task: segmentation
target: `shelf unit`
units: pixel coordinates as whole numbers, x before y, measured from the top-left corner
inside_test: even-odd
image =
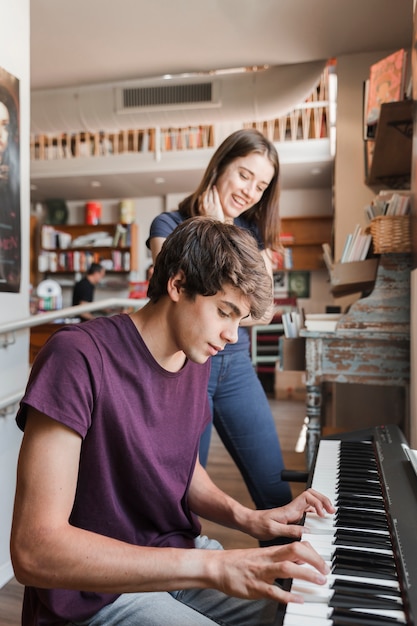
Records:
[[[126,241],[116,240],[116,234],[120,229],[118,224],[100,224],[94,225],[79,224],[75,225],[42,225],[38,258],[38,274],[50,276],[74,274],[79,272],[84,273],[92,262],[104,262],[107,273],[120,274],[127,274],[132,271],[137,271],[138,261],[138,233],[136,224],[120,225],[128,231]],[[102,245],[93,245],[89,243],[73,245],[77,238],[85,236],[97,236],[99,233],[107,233],[106,240]],[[68,235],[71,239],[66,245],[62,246],[62,235]]]
[[[365,181],[368,186],[382,186],[395,189],[409,189],[411,173],[413,122],[416,109],[416,101],[412,100],[401,101],[382,104],[376,132],[375,140],[365,140]]]
[[[281,218],[281,232],[290,234],[293,241],[283,244],[285,248],[290,248],[292,251],[293,270],[315,270],[324,268],[322,244],[327,243],[332,244],[333,236],[333,216],[313,216],[307,217]]]

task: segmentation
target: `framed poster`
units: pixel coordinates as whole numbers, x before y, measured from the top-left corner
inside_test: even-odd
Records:
[[[0,68],[0,292],[19,292],[21,276],[21,221],[20,198],[20,119],[19,80],[10,74],[4,69]]]
[[[288,273],[285,271],[276,271],[273,273],[274,283],[274,295],[282,297],[288,295]]]
[[[290,271],[289,274],[289,295],[294,296],[298,298],[310,298],[310,272],[306,271]]]

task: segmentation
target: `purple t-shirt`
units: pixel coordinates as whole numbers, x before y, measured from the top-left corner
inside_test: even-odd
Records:
[[[203,365],[188,361],[178,373],[165,371],[153,358],[129,316],[123,314],[66,327],[53,334],[35,360],[17,419],[18,426],[24,430],[27,406],[31,406],[76,431],[82,438],[78,484],[70,521],[72,525],[136,545],[193,548],[193,538],[200,533],[200,523],[187,505],[187,493],[197,457],[200,436],[210,419],[207,392],[209,361]],[[88,618],[118,596],[114,595],[61,590],[45,590],[26,588],[22,626],[59,625]]]

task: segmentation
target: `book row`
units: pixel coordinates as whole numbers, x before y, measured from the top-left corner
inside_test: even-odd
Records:
[[[92,262],[101,263],[107,271],[124,272],[130,271],[130,251],[111,250],[110,258],[103,259],[99,252],[70,250],[65,252],[49,251],[43,251],[38,257],[38,269],[40,273],[53,272],[86,272]]]

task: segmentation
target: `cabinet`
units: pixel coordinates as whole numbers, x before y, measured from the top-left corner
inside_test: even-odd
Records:
[[[413,123],[416,101],[412,100],[401,101],[382,104],[375,137],[375,141],[371,140],[365,141],[365,181],[368,186],[382,186],[397,189],[409,189],[411,172]]]
[[[38,270],[40,274],[47,275],[68,274],[86,271],[92,262],[101,262],[105,267],[107,272],[125,274],[131,271],[137,271],[138,263],[138,226],[134,224],[110,224],[84,225],[63,225],[58,227],[43,225],[41,231],[41,238],[38,259]]]
[[[281,232],[291,236],[287,243],[283,243],[284,247],[291,249],[292,253],[293,270],[314,270],[324,268],[322,244],[327,243],[332,244],[333,236],[333,216],[313,216],[307,217],[281,218]]]
[[[47,340],[53,333],[64,325],[60,323],[46,323],[37,326],[33,326],[30,330],[29,362],[31,366],[32,365],[38,353]]]

